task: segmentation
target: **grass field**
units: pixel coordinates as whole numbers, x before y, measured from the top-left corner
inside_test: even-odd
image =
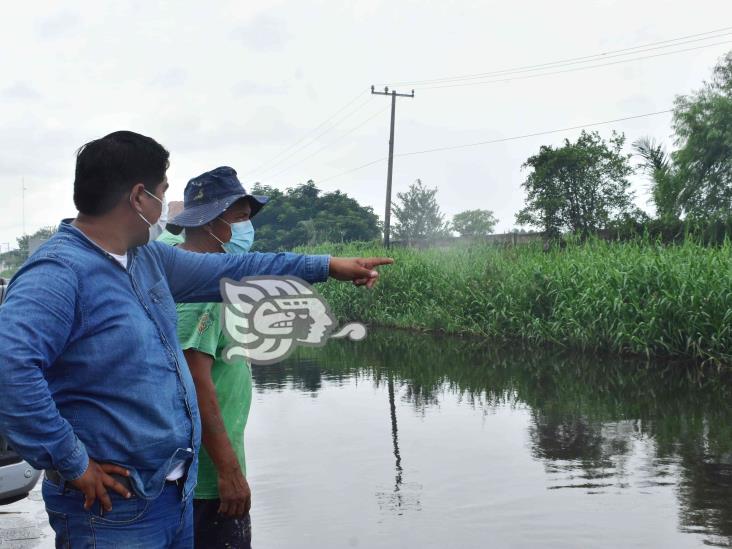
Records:
[[[370,324],[475,335],[506,340],[518,339],[538,343],[550,343],[570,348],[687,359],[712,365],[732,365],[732,244],[708,247],[689,242],[669,247],[647,242],[614,242],[594,241],[545,252],[539,244],[513,247],[486,246],[443,250],[392,249],[388,253],[397,263],[383,268],[380,282],[373,291],[333,282],[318,287],[340,320],[359,320]],[[299,251],[347,256],[387,255],[386,250],[376,244],[354,243],[310,247]]]

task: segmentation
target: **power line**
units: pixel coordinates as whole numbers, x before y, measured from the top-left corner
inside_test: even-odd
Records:
[[[241,174],[243,176],[249,175],[257,172],[278,158],[283,154],[299,144],[309,137],[310,134],[321,128],[367,93],[365,89],[357,95],[342,107],[320,124],[305,134],[298,140],[275,155],[268,160],[260,164],[253,169]]]
[[[362,165],[323,179],[319,179],[319,184],[330,180],[362,169],[386,160],[389,158],[387,157],[384,157],[377,159]]]
[[[580,125],[519,135],[509,137],[451,146],[438,147],[416,151],[394,154],[399,157],[410,156],[472,147],[492,144],[540,136],[609,124],[659,115],[673,112],[672,108],[667,110],[646,113],[620,118],[598,122],[588,123]],[[319,180],[321,183],[365,168],[383,161],[388,158],[383,157],[334,175]]]
[[[714,39],[728,34],[732,27],[725,27],[716,30],[693,34],[666,40],[653,42],[630,47],[603,52],[595,54],[530,65],[527,65],[494,71],[429,79],[395,83],[394,85],[418,85],[477,78],[502,75],[507,73],[522,72],[528,70],[533,70],[571,63],[597,60],[623,54],[630,55],[638,52],[633,50],[643,49],[664,44],[670,44],[662,47],[671,47],[684,44],[671,44],[672,42],[687,41],[683,43],[689,43],[704,40]],[[696,40],[688,40],[703,36],[707,37]],[[717,36],[708,36],[719,33],[724,33]]]
[[[538,72],[540,70],[591,62],[597,60],[630,55],[658,49],[663,49],[723,37],[732,33],[728,32],[732,27],[725,27],[716,30],[684,36],[596,54],[490,72],[415,81],[413,83],[448,83],[443,85],[427,85],[418,89],[436,89],[452,87],[463,87],[506,82],[514,80],[530,79],[597,68],[691,51],[731,43],[732,41],[725,41],[694,47],[616,61],[556,71]],[[313,144],[316,140],[334,129],[341,123],[363,108],[367,104],[368,100],[317,135],[309,137],[319,129],[324,127],[364,95],[365,91],[360,93],[323,122],[308,132],[297,141],[254,169],[242,175],[248,175],[257,173],[261,176],[278,167],[304,149]],[[532,74],[490,80],[479,80],[490,76],[526,73],[536,72]],[[322,152],[322,148],[287,168],[276,172],[273,177]],[[278,160],[281,156],[291,150],[285,157]],[[473,82],[464,81],[477,80]]]
[[[278,167],[291,158],[317,141],[317,139],[331,131],[341,123],[346,120],[359,111],[370,101],[370,97],[366,97],[365,101],[357,104],[357,100],[362,98],[366,92],[362,92],[353,100],[340,109],[325,121],[308,132],[304,137],[283,151],[278,155],[279,159],[270,162],[262,169],[251,172],[259,177]],[[338,117],[345,112],[345,116]],[[287,153],[283,157],[282,153]]]
[[[330,142],[306,157],[301,159],[281,170],[270,176],[269,179],[273,179],[279,175],[288,171],[294,167],[308,160],[332,146],[335,142],[341,140],[363,126],[370,121],[387,110],[389,107],[385,107],[370,116],[338,137],[338,139]]]
[[[666,49],[709,40],[713,38],[720,38],[731,35],[732,31],[723,34],[719,34],[715,36],[695,39],[664,46],[658,46],[641,49],[628,53],[609,54],[601,57],[596,57],[589,59],[557,63],[546,64],[547,66],[533,69],[529,68],[511,71],[498,71],[494,73],[486,73],[478,75],[454,78],[446,78],[438,80],[432,83],[444,83],[477,80],[492,76],[502,76],[525,73],[531,73],[550,68],[557,68],[584,64],[596,61],[621,57],[626,57],[637,54],[662,49]],[[716,44],[707,44],[702,47],[708,47]],[[676,50],[680,52],[685,50]],[[675,51],[668,53],[677,53]]]
[[[540,77],[586,70],[636,61],[677,54],[702,49],[719,45],[732,43],[732,41],[728,40],[711,44],[678,50],[670,52],[665,52],[652,55],[644,56],[605,63],[556,71],[546,72],[506,78],[473,82],[419,87],[415,89],[423,90],[473,86],[506,82],[517,80],[532,79]]]
[[[505,138],[477,142],[466,144],[451,146],[439,147],[397,154],[396,156],[409,156],[458,149],[503,142],[556,133],[619,122],[659,115],[673,112],[672,108],[667,110],[652,112],[605,121],[585,124],[552,130],[538,132]]]
[[[296,155],[303,150],[314,144],[320,138],[333,130],[346,120],[350,118],[361,110],[372,100],[369,96],[365,101],[358,105],[353,109],[318,133],[314,135],[306,141],[276,162],[262,171],[258,172],[258,177],[262,177],[267,173],[279,167],[285,162]]]

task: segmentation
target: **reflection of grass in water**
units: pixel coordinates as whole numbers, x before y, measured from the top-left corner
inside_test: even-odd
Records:
[[[703,372],[683,370],[675,367],[654,367],[634,361],[552,353],[522,348],[499,349],[471,339],[427,336],[404,332],[373,330],[364,342],[330,341],[323,349],[300,349],[278,372],[292,377],[295,387],[318,389],[322,376],[336,381],[364,377],[386,387],[391,375],[402,399],[419,408],[437,403],[444,390],[485,411],[501,406],[529,407],[532,420],[530,435],[533,455],[546,463],[552,486],[559,487],[567,484],[563,478],[569,475],[579,478],[576,484],[587,489],[601,489],[608,472],[617,471],[636,440],[653,439],[656,456],[648,466],[650,479],[640,488],[669,484],[662,481],[669,466],[681,465],[681,481],[678,486],[682,528],[732,536],[732,406],[732,387],[725,375],[705,376]],[[262,374],[272,376],[255,367],[255,380],[259,386]]]
[[[319,364],[328,376],[347,378],[352,374],[370,376],[377,385],[386,384],[390,372],[404,387],[403,398],[419,406],[435,403],[444,389],[473,404],[488,408],[505,405],[528,406],[534,411],[556,418],[582,418],[587,422],[636,421],[639,433],[653,436],[662,452],[694,433],[704,433],[709,451],[717,454],[732,452],[732,388],[726,376],[706,376],[702,373],[670,367],[654,367],[637,361],[613,359],[516,347],[498,348],[473,339],[446,337],[430,337],[412,333],[372,330],[364,342],[331,341],[322,349],[298,349],[289,363]],[[298,376],[296,367],[291,374]]]
[[[361,244],[323,246],[306,249],[311,252],[344,255],[390,255],[396,258],[396,264],[383,268],[380,283],[370,292],[346,284],[329,283],[319,287],[341,320],[357,320],[380,325],[474,334],[500,339],[523,339],[530,342],[548,342],[573,348],[681,358],[732,364],[732,244],[707,248],[688,241],[682,245],[662,247],[647,243],[609,243],[599,241],[546,252],[534,245],[506,248],[491,246],[441,250],[385,249]]]

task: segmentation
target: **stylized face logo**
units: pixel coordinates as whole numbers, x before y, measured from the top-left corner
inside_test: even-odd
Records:
[[[252,317],[252,329],[265,336],[289,337],[301,343],[321,343],[326,336],[326,330],[336,323],[319,297],[315,296],[293,296],[286,298],[270,298],[260,302],[254,309]]]
[[[328,337],[348,337],[355,340],[363,339],[366,334],[365,327],[357,323],[348,324],[335,335],[330,334],[336,322],[323,298],[308,284],[295,277],[248,277],[239,282],[223,280],[221,286],[224,302],[223,327],[226,334],[235,344],[228,346],[224,353],[224,360],[230,360],[236,356],[242,356],[254,363],[269,364],[280,361],[288,355],[297,344],[309,346],[323,346]]]

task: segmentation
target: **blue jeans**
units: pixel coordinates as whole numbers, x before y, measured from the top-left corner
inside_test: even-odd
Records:
[[[109,548],[142,549],[192,549],[194,541],[193,534],[193,513],[192,496],[183,501],[180,488],[174,484],[166,484],[160,496],[152,500],[147,500],[134,496],[127,500],[109,490],[113,510],[103,513],[98,500],[88,512],[83,507],[84,497],[81,492],[67,488],[62,493],[59,486],[45,479],[41,488],[51,526],[56,533],[56,548],[86,548],[105,549]]]

